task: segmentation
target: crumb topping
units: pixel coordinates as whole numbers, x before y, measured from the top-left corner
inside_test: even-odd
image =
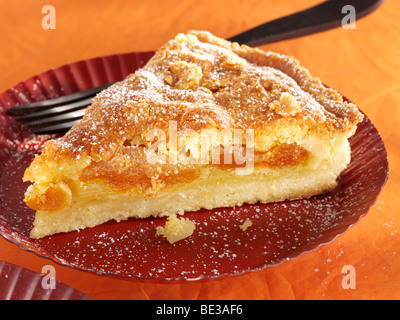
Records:
[[[294,58],[239,45],[216,37],[205,31],[192,31],[187,34],[180,34],[157,51],[147,65],[122,81],[99,93],[93,100],[81,122],[73,128],[61,139],[54,142],[55,155],[66,151],[73,157],[85,152],[94,159],[105,160],[118,153],[126,140],[131,140],[154,128],[165,130],[170,120],[177,121],[179,130],[185,128],[196,130],[204,128],[234,128],[245,129],[250,127],[256,129],[264,128],[266,124],[287,118],[308,123],[312,127],[318,127],[322,134],[334,131],[345,131],[361,120],[363,116],[354,105],[343,101],[341,95],[334,90],[323,86],[319,79],[313,78]]]

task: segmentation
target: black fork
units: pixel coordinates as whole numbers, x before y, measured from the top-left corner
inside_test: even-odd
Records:
[[[355,19],[357,20],[367,15],[379,7],[383,2],[383,0],[329,0],[313,7],[266,23],[230,38],[228,40],[251,46],[256,46],[289,39],[303,36],[342,26],[345,21],[343,20],[347,13],[346,9],[349,8],[355,11]],[[54,99],[37,102],[25,105],[16,106],[7,110],[7,114],[16,116],[16,120],[22,123],[36,134],[64,133],[77,123],[83,117],[86,107],[91,104],[92,98],[98,93],[114,83],[107,83],[107,84],[84,91],[82,91]]]

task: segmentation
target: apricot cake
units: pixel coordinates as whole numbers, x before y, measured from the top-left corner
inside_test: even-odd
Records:
[[[323,85],[320,80],[314,77],[292,57],[229,42],[204,31],[191,31],[186,34],[180,34],[160,48],[144,67],[98,94],[87,109],[82,120],[61,138],[48,141],[24,174],[23,180],[33,182],[25,194],[25,203],[36,212],[31,238],[36,238],[95,226],[110,220],[120,221],[132,217],[140,218],[166,216],[207,208],[240,206],[245,203],[264,203],[310,197],[334,189],[337,177],[350,161],[349,137],[354,133],[363,116],[354,104],[346,102],[338,92]]]

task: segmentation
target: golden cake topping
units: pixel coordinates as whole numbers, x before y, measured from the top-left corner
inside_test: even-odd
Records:
[[[343,101],[342,97],[335,90],[324,87],[318,79],[312,77],[295,59],[272,52],[267,52],[222,40],[205,31],[191,31],[187,35],[181,34],[163,46],[145,66],[124,80],[99,93],[88,108],[82,121],[59,140],[51,142],[55,154],[68,151],[69,155],[75,157],[79,154],[83,153],[98,159],[106,160],[121,152],[124,142],[140,137],[153,128],[166,129],[169,121],[177,121],[179,130],[186,127],[195,130],[212,127],[219,129],[228,128],[264,128],[267,123],[279,123],[283,117],[313,124],[324,134],[334,131],[345,131],[363,118],[355,105]]]

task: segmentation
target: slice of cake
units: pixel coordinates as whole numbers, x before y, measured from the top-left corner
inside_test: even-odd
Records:
[[[163,216],[206,208],[227,207],[259,202],[263,203],[308,197],[335,189],[337,177],[350,161],[350,149],[348,140],[363,117],[355,105],[343,101],[342,96],[334,90],[326,87],[295,60],[290,57],[228,42],[203,31],[192,31],[187,34],[181,34],[164,45],[145,66],[97,95],[87,109],[84,118],[64,136],[47,142],[41,154],[37,156],[26,171],[23,180],[33,182],[25,194],[26,204],[37,212],[30,237],[38,238],[57,233],[92,227],[113,219],[118,221],[132,217],[140,218]]]

